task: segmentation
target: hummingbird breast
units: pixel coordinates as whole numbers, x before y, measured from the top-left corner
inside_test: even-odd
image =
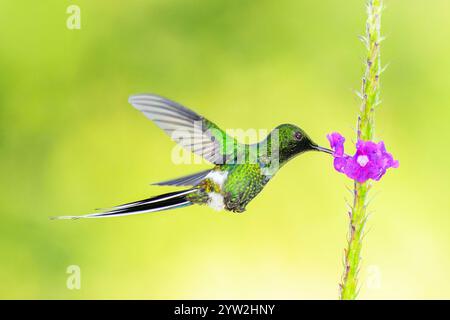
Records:
[[[244,212],[247,204],[262,191],[266,183],[270,180],[270,176],[264,175],[259,164],[237,164],[230,168],[228,168],[229,172],[227,180],[224,184],[222,192],[224,196],[225,209],[235,212]]]
[[[189,201],[199,204],[206,204],[213,209],[218,211],[225,210],[239,213],[244,212],[247,204],[255,197],[256,197],[270,179],[270,176],[264,175],[259,164],[226,164],[216,166],[197,187],[198,192],[187,195]]]

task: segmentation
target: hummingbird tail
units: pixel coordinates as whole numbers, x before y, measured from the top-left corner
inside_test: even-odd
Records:
[[[171,209],[179,208],[191,205],[193,204],[185,197],[189,194],[197,191],[197,189],[190,189],[181,191],[168,193],[146,199],[125,204],[114,207],[101,212],[78,216],[61,216],[51,217],[52,220],[67,219],[96,218],[102,218],[123,216],[137,214],[155,212]]]

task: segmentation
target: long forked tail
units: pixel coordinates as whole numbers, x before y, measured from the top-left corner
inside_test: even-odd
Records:
[[[101,218],[114,217],[137,214],[154,212],[184,207],[193,204],[185,197],[189,194],[198,191],[195,189],[181,191],[168,193],[142,200],[120,205],[101,212],[78,216],[63,216],[51,217],[51,219],[70,219],[93,218]]]

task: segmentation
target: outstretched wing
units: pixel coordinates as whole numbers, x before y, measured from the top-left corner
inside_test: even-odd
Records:
[[[153,183],[153,185],[166,186],[195,186],[199,184],[212,170],[213,169],[209,169],[204,171],[203,171],[193,174],[173,179],[159,182],[155,183]]]
[[[160,96],[152,94],[131,95],[129,102],[168,134],[173,140],[186,149],[202,157],[212,163],[217,164],[221,164],[226,163],[228,159],[232,158],[239,143],[210,121],[181,105],[175,102]]]

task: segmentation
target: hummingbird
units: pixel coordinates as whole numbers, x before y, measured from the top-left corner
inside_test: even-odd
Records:
[[[332,150],[319,146],[298,126],[291,124],[281,124],[271,131],[262,141],[252,144],[241,143],[204,117],[176,102],[155,94],[140,94],[130,96],[129,103],[152,121],[182,147],[189,151],[202,157],[215,166],[207,170],[154,184],[161,186],[188,187],[180,191],[176,191],[117,206],[94,213],[78,216],[60,216],[53,219],[104,218],[154,212],[196,205],[206,205],[218,211],[222,210],[238,213],[244,212],[247,206],[263,189],[281,167],[298,155],[310,151],[317,151],[333,154]]]

